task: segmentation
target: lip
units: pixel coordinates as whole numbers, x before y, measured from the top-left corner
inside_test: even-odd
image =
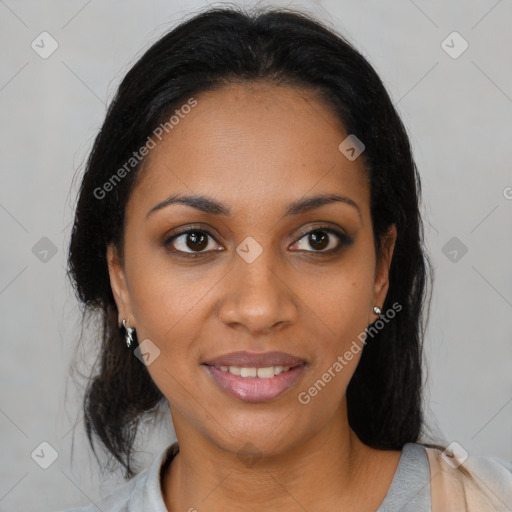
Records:
[[[232,366],[253,368],[257,368],[275,366],[288,366],[291,368],[305,364],[305,360],[287,353],[274,351],[262,352],[258,353],[245,351],[239,351],[218,356],[202,363],[211,367],[228,366]]]
[[[270,378],[245,377],[238,376],[206,364],[202,365],[220,388],[231,396],[246,402],[265,402],[277,398],[297,383],[303,373],[306,363],[294,367],[287,371]]]

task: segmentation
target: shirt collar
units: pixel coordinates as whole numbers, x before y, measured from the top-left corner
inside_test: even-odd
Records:
[[[178,443],[176,442],[163,450],[150,466],[136,478],[135,484],[127,504],[127,512],[139,512],[142,510],[150,510],[153,512],[168,512],[164,502],[161,486],[161,472],[164,466],[171,462],[178,452],[179,448]]]

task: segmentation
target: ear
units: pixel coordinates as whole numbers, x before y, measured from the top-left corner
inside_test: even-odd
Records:
[[[131,303],[124,268],[122,262],[121,262],[114,244],[110,244],[107,248],[107,261],[111,287],[118,311],[118,325],[122,326],[122,320],[126,318],[127,324],[131,327],[135,327],[135,321],[134,321],[131,309]]]
[[[389,270],[391,263],[397,235],[396,225],[392,223],[382,241],[382,254],[379,258],[376,264],[375,280],[374,285],[374,299],[372,307],[377,306],[382,309],[389,287]],[[376,317],[372,317],[370,322],[374,321]],[[376,315],[375,314],[372,310],[372,315]]]

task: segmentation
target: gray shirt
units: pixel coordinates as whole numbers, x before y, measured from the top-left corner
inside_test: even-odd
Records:
[[[169,512],[165,506],[160,485],[160,474],[163,467],[170,462],[178,452],[178,444],[174,443],[165,449],[154,461],[151,465],[128,482],[97,502],[82,507],[70,509],[61,512],[97,512],[98,508],[104,512]],[[430,469],[425,449],[422,445],[414,443],[407,443],[403,447],[399,463],[386,496],[376,512],[431,512],[430,489]]]

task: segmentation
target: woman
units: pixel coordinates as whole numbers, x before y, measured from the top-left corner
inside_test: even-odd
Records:
[[[369,63],[339,35],[303,14],[274,10],[252,14],[230,9],[211,9],[178,26],[155,43],[128,73],[121,84],[90,155],[80,191],[69,252],[69,271],[81,303],[102,318],[101,365],[88,386],[84,402],[86,429],[92,448],[95,437],[124,469],[128,483],[99,503],[75,510],[178,511],[209,510],[350,510],[354,512],[400,510],[507,510],[512,489],[512,469],[498,459],[467,457],[461,445],[439,446],[419,442],[425,429],[422,407],[422,342],[427,309],[426,285],[431,273],[425,250],[419,206],[420,184],[407,135],[382,83]],[[137,426],[167,401],[178,441],[164,450],[148,469],[136,475],[131,459]]]

